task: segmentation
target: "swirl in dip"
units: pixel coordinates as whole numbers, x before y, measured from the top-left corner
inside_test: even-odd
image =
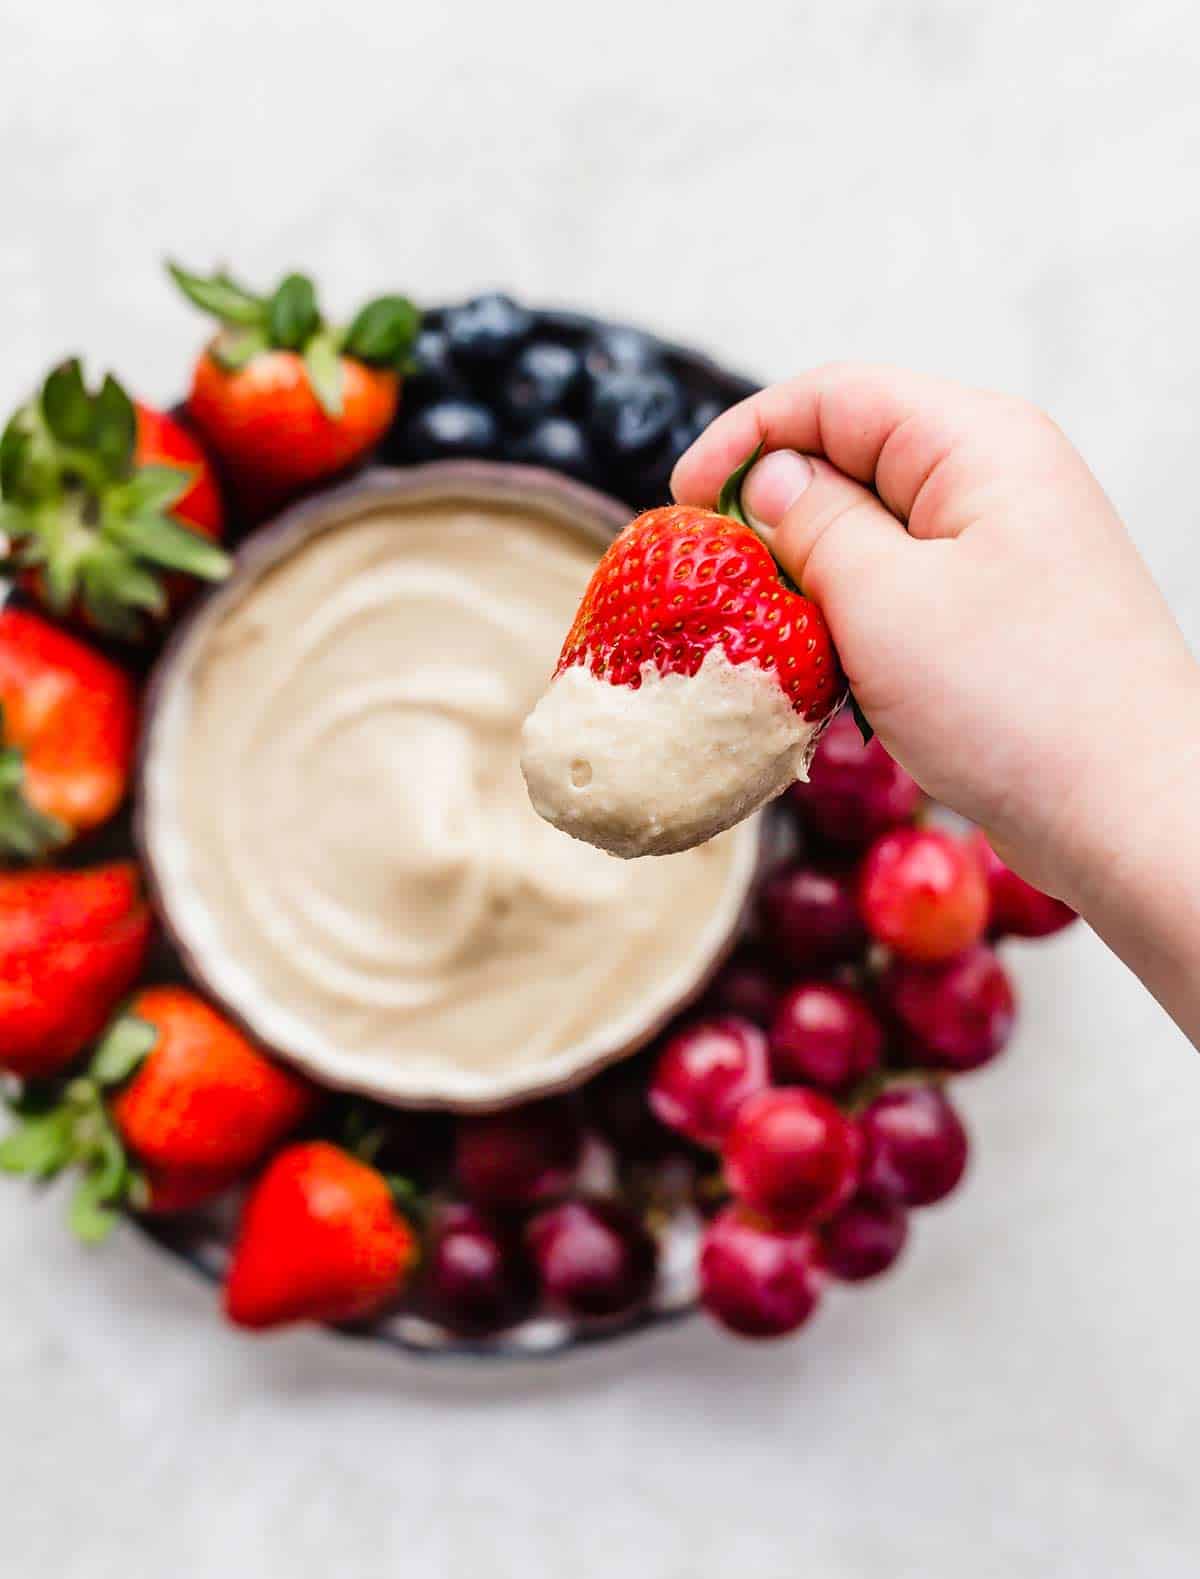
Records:
[[[745,828],[677,856],[622,862],[547,825],[531,808],[519,766],[520,725],[538,698],[605,539],[597,520],[581,519],[571,494],[506,483],[503,468],[476,468],[477,481],[407,479],[332,495],[255,541],[240,572],[203,607],[169,657],[158,683],[145,753],[142,840],[172,932],[207,986],[265,1042],[326,1078],[402,1101],[487,1105],[555,1085],[645,1038],[701,981],[729,937],[753,875],[758,835]]]

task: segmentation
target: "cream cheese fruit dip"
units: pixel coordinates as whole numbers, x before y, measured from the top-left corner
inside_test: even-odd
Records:
[[[502,468],[479,468],[483,483],[401,482],[333,495],[255,540],[239,571],[201,610],[167,660],[152,707],[144,769],[142,842],[171,932],[205,984],[265,1042],[326,1078],[399,1100],[487,1105],[552,1086],[646,1037],[700,982],[729,939],[756,867],[757,834],[748,828],[665,860],[620,861],[549,826],[531,808],[519,764],[519,734],[553,667],[559,644],[603,546],[603,529],[572,512],[568,493],[504,490]]]
[[[804,781],[820,727],[798,715],[773,679],[754,665],[733,666],[719,647],[711,649],[694,675],[660,674],[652,661],[642,665],[638,689],[608,683],[583,666],[568,667],[555,677],[524,724],[521,763],[532,805],[548,823],[622,858],[658,856],[695,847],[751,815],[797,780]]]

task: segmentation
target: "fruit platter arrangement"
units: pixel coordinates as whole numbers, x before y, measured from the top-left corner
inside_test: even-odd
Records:
[[[553,495],[609,524],[667,502],[673,463],[719,413],[754,387],[695,354],[628,327],[522,305],[499,293],[421,312],[402,294],[379,296],[341,326],[324,317],[311,281],[293,273],[269,293],[171,268],[182,295],[215,320],[182,405],[168,413],[132,398],[114,375],[91,387],[77,358],[62,362],[10,419],[0,439],[0,510],[9,594],[0,616],[0,1063],[12,1123],[0,1143],[0,1169],[41,1182],[70,1177],[69,1221],[83,1242],[98,1243],[124,1215],[219,1285],[225,1317],[246,1330],[314,1321],[428,1354],[540,1355],[628,1332],[699,1307],[731,1334],[764,1339],[800,1329],[832,1283],[859,1284],[885,1273],[906,1248],[912,1215],[947,1198],[965,1175],[969,1142],[950,1085],[1001,1054],[1014,1025],[1016,995],[997,943],[1053,935],[1074,915],[1009,871],[979,832],[950,824],[846,708],[820,734],[808,773],[759,816],[742,891],[717,942],[703,941],[668,1006],[570,1073],[492,1100],[400,1100],[388,1085],[328,1078],[216,990],[197,947],[186,947],[145,838],[150,721],[204,619],[278,532],[327,503],[459,476]],[[570,915],[570,887],[545,899]],[[567,1002],[580,983],[565,976],[555,993]]]

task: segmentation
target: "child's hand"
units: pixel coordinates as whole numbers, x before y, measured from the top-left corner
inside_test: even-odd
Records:
[[[1200,732],[1200,677],[1180,632],[1117,515],[1081,458],[1047,416],[1018,401],[886,368],[833,366],[765,390],[722,415],[678,463],[672,485],[680,501],[712,504],[723,478],[762,440],[768,452],[747,478],[742,500],[790,573],[822,605],[857,698],[887,747],[932,795],[982,824],[1022,874],[1083,910],[1113,939],[1107,910],[1128,903],[1127,884],[1167,855],[1138,831],[1187,786],[1189,807]]]

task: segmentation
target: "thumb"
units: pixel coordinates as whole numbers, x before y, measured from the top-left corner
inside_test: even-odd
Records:
[[[869,595],[869,587],[893,585],[907,576],[914,547],[902,523],[869,490],[823,461],[789,450],[777,450],[763,457],[750,471],[742,487],[743,506],[755,527],[760,529],[782,566],[803,590],[822,607],[837,640],[838,627],[856,595]]]

